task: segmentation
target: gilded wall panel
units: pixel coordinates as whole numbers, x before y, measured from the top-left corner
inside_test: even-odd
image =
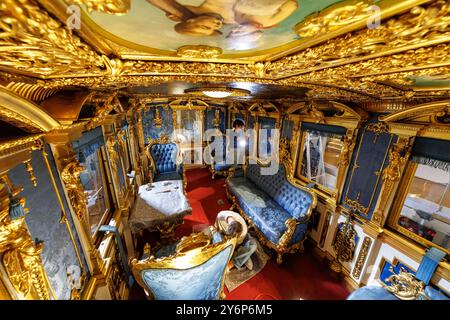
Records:
[[[389,160],[388,154],[391,146],[395,141],[394,135],[389,133],[388,128],[384,123],[378,121],[378,115],[374,115],[359,132],[345,183],[341,200],[345,207],[356,212],[370,221],[382,186],[382,172],[387,167]]]
[[[25,220],[32,237],[36,243],[43,243],[42,261],[56,299],[61,300],[71,299],[73,289],[80,289],[80,287],[76,288],[77,284],[81,286],[81,276],[87,268],[84,258],[76,254],[82,250],[72,221],[68,210],[66,200],[62,199],[64,208],[62,209],[42,153],[39,149],[32,153],[31,164],[37,184],[35,188],[26,167],[22,163],[10,170],[9,175],[14,184],[23,186],[22,196],[26,197],[27,206],[30,210]],[[53,160],[49,157],[53,175],[56,171]],[[74,244],[68,231],[69,226],[76,242]],[[58,193],[62,194],[60,183]],[[46,151],[50,151],[47,145]],[[64,222],[68,219],[68,225]]]

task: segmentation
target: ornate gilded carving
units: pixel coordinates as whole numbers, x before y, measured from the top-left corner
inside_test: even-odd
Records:
[[[50,16],[36,1],[30,0],[17,1],[13,0],[4,0],[0,6],[0,32],[2,40],[0,47],[0,67],[13,68],[21,72],[48,76],[55,75],[59,76],[72,74],[77,72],[82,74],[102,71],[104,67],[99,55],[61,23]]]
[[[405,150],[407,146],[409,139],[399,139],[401,140],[391,148],[389,152],[389,164],[383,171],[383,182],[389,181],[394,182],[399,180],[401,176],[401,168],[405,163],[409,157],[410,154],[408,150]]]
[[[399,298],[403,300],[415,300],[418,296],[424,292],[425,284],[421,281],[415,278],[414,274],[409,273],[406,269],[402,268],[398,275],[394,274],[387,278],[386,281],[391,283],[391,286],[385,286],[385,288]],[[393,272],[393,269],[390,270]]]
[[[50,291],[45,272],[40,255],[43,249],[43,243],[36,244],[32,239],[25,223],[25,216],[11,221],[8,214],[9,202],[7,197],[4,193],[2,196],[0,216],[0,253],[2,256],[2,261],[9,279],[13,287],[22,298],[32,300],[50,300]],[[13,189],[13,193],[16,195],[20,192],[20,189]],[[9,183],[5,179],[2,183]]]
[[[86,6],[88,12],[97,11],[103,13],[119,15],[125,14],[129,11],[131,4],[131,0],[70,0],[69,3],[77,4]]]
[[[186,45],[186,46],[179,47],[177,51],[177,55],[182,57],[189,58],[200,58],[209,59],[216,58],[222,54],[222,49],[218,47],[214,47],[203,45]]]
[[[336,252],[336,255],[330,266],[332,270],[338,273],[342,271],[342,266],[341,262],[349,262],[353,260],[354,253],[356,245],[355,241],[356,231],[354,228],[352,220],[353,215],[350,211],[345,222],[340,229],[338,228],[336,236],[332,246]]]
[[[348,0],[343,3],[336,4],[318,13],[315,13],[307,17],[295,27],[295,32],[301,37],[312,37],[331,32],[349,24],[369,18],[373,13],[370,8],[374,1],[362,0]]]
[[[356,245],[355,240],[356,231],[354,228],[353,224],[348,217],[347,220],[344,224],[342,228],[337,232],[336,238],[333,244],[333,247],[339,255],[339,260],[343,262],[348,262],[353,260]]]
[[[389,127],[386,123],[382,122],[375,122],[377,123],[373,123],[369,124],[365,127],[366,131],[372,132],[376,135],[379,135],[385,133],[389,133]]]
[[[349,199],[351,198],[346,197],[344,203],[349,206],[352,210],[359,212],[366,213],[368,209],[368,208],[361,204],[360,201],[360,193],[359,191],[355,200]]]
[[[79,220],[85,224],[86,224],[87,220],[87,201],[85,192],[79,178],[80,174],[86,169],[80,165],[78,161],[73,159],[65,166],[61,172],[61,178],[66,188],[70,203],[74,210]]]
[[[29,174],[30,180],[35,188],[36,186],[37,188],[37,180],[34,174],[33,168],[31,164],[31,160],[28,160],[24,162],[24,163]]]
[[[341,168],[345,168],[349,165],[351,156],[355,145],[354,138],[354,134],[352,133],[348,133],[344,138],[342,147],[341,152],[339,156],[339,165]]]
[[[215,111],[213,122],[213,127],[215,128],[219,128],[220,126],[220,111],[221,110],[217,109]]]
[[[368,62],[364,65],[370,73],[375,74],[378,70],[383,71],[389,70],[388,66],[392,66],[396,69],[413,64],[420,61],[428,60],[448,60],[445,55],[425,55],[419,53],[411,60],[404,59],[402,63],[398,64],[402,56],[397,52],[424,47],[428,43],[436,44],[448,42],[450,34],[448,27],[450,23],[449,15],[450,11],[446,1],[434,1],[429,4],[412,8],[409,12],[384,22],[377,28],[373,29],[366,28],[338,38],[329,40],[323,45],[308,48],[300,53],[286,57],[272,63],[268,74],[274,77],[283,77],[308,73],[319,76],[314,70],[322,69],[370,59],[380,54],[388,56],[395,52],[395,56],[384,59],[388,64],[384,66],[378,63],[374,64],[376,71],[370,71],[373,62]],[[347,66],[355,71],[355,75],[362,74],[360,71],[362,66],[356,65]],[[394,59],[390,64],[388,60],[392,58]]]
[[[383,170],[382,175],[382,179],[384,184],[381,193],[378,207],[376,209],[372,217],[372,221],[376,223],[378,226],[382,226],[384,218],[384,212],[388,204],[389,198],[391,198],[395,187],[396,182],[400,179],[402,170],[404,166],[410,155],[410,151],[411,147],[409,144],[409,138],[404,138],[400,137],[397,143],[390,148],[389,153],[389,163],[387,167]]]
[[[269,68],[271,64],[271,62],[269,61],[267,62],[259,62],[252,64],[248,66],[249,70],[258,78],[263,78],[267,77],[267,71]]]
[[[354,266],[352,274],[355,279],[359,279],[360,275],[361,275],[362,269],[366,261],[367,256],[371,247],[372,239],[366,236],[363,241],[355,266]]]
[[[163,121],[162,117],[161,119],[160,113],[158,107],[156,107],[155,110],[155,116],[153,121],[153,125],[157,128],[161,128]]]

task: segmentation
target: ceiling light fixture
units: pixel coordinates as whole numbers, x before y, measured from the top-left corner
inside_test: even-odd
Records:
[[[203,90],[202,93],[207,96],[209,97],[216,98],[225,98],[231,96],[233,93],[229,91],[223,91],[207,90]]]
[[[206,97],[216,98],[220,99],[232,96],[237,97],[247,96],[252,93],[248,90],[238,88],[226,87],[204,87],[202,88],[195,88],[185,89],[184,92],[190,94],[208,96]]]

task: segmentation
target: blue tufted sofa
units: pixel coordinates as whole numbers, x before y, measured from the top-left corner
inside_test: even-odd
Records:
[[[147,146],[147,155],[150,160],[150,177],[152,181],[177,180],[183,180],[184,185],[186,188],[186,182],[184,170],[182,163],[179,160],[179,146],[175,143],[152,143]]]
[[[317,202],[316,195],[307,188],[291,183],[287,178],[284,164],[280,164],[277,174],[271,175],[262,175],[260,164],[250,164],[245,167],[242,177],[232,173],[232,168],[226,183],[228,196],[233,203],[232,210],[236,207],[243,217],[249,222],[250,226],[254,227],[261,242],[277,252],[277,263],[282,264],[282,254],[301,249],[307,233],[307,227],[311,213]]]

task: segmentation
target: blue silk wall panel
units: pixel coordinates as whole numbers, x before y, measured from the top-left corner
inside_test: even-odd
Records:
[[[265,152],[269,155],[272,151],[272,146],[270,140],[271,137],[272,139],[272,129],[275,129],[276,125],[276,119],[272,118],[264,117],[258,117],[259,129],[262,130],[267,130],[266,133],[267,131],[266,139],[263,139],[261,132],[260,130],[259,135],[259,140],[260,138],[259,144],[259,148],[260,152]]]
[[[151,106],[147,111],[143,110],[142,113],[142,121],[143,129],[145,144],[148,144],[148,139],[155,139],[159,138],[163,134],[169,136],[173,134],[173,126],[172,109],[168,107],[158,106]],[[157,108],[159,110],[159,114],[162,120],[162,125],[159,127],[157,127],[154,122]]]
[[[255,126],[256,121],[256,117],[251,115],[250,116],[249,114],[248,119],[247,129],[253,129]]]
[[[285,137],[290,141],[292,138],[294,126],[294,122],[291,120],[285,120],[287,119],[283,120],[281,135],[281,137]]]
[[[69,286],[68,269],[74,266],[80,267],[73,244],[71,240],[65,223],[60,222],[62,211],[49,173],[41,151],[33,151],[31,162],[38,184],[35,188],[30,181],[28,173],[22,163],[8,172],[14,185],[20,185],[25,189],[19,195],[26,198],[26,207],[30,210],[25,219],[33,239],[37,242],[44,241],[44,247],[41,255],[44,267],[57,299],[70,299],[71,290]],[[67,204],[64,198],[64,193],[61,193],[66,213],[77,243],[81,255],[83,254],[73,224]],[[48,158],[52,167],[54,167],[54,163],[49,148],[47,147]],[[52,169],[55,179],[58,184],[59,178],[55,173],[56,169]],[[60,185],[58,189],[62,189]]]
[[[214,128],[214,124],[215,114],[216,110],[219,110],[219,117],[220,121],[219,124],[219,128],[222,133],[225,133],[226,128],[226,124],[225,113],[224,109],[218,108],[208,108],[205,112],[205,122],[204,126],[205,130],[212,129]]]
[[[365,126],[359,130],[355,148],[353,153],[344,188],[341,201],[348,208],[353,210],[370,221],[380,192],[382,184],[382,171],[388,164],[389,160],[388,153],[391,145],[396,141],[396,137],[392,134],[388,133],[388,129],[386,125],[378,121],[378,115],[374,115],[369,120]]]

